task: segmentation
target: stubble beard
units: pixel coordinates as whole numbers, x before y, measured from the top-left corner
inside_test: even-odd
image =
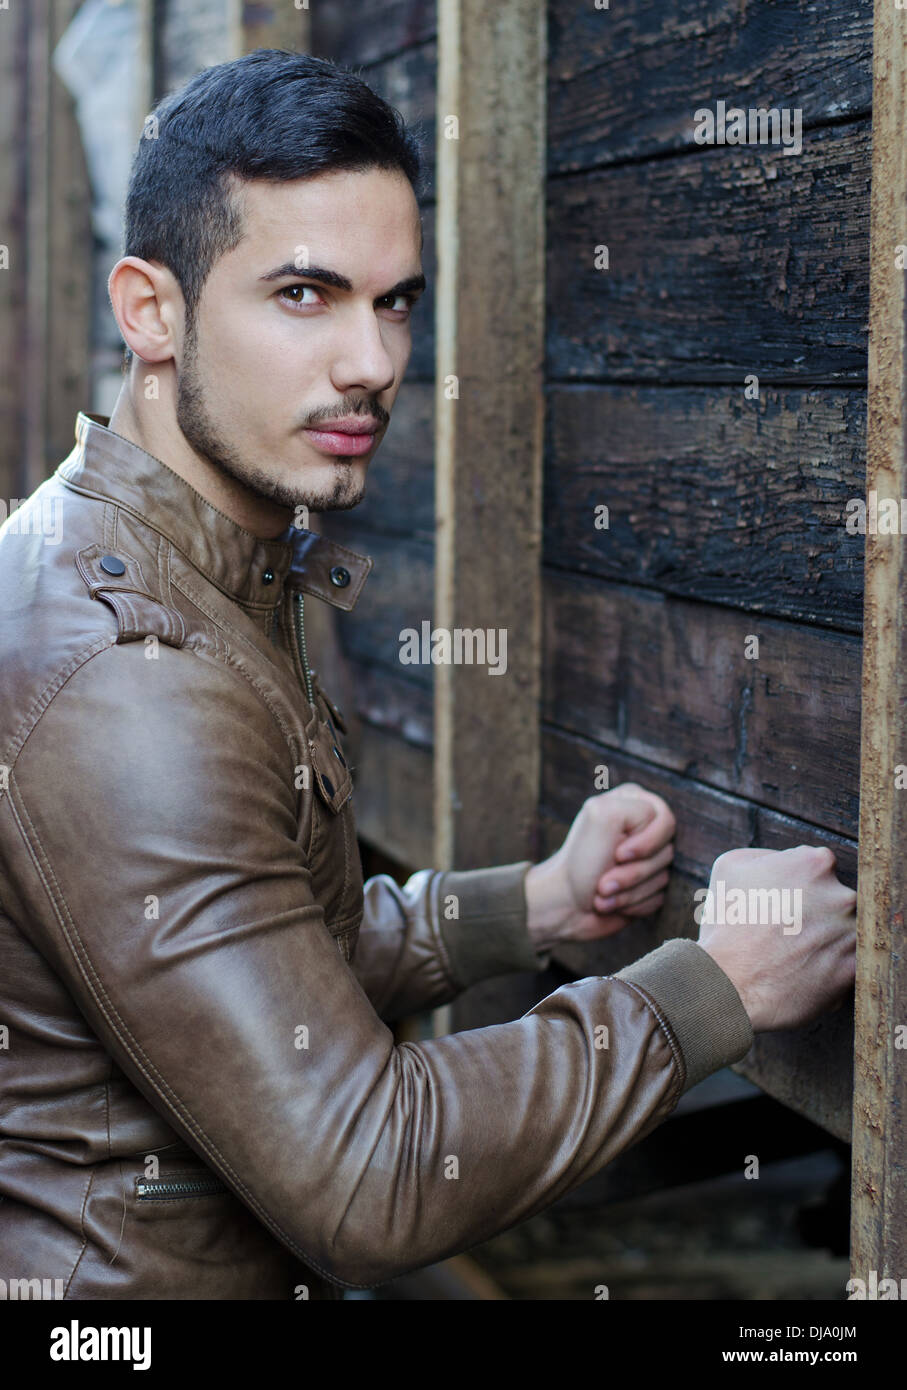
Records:
[[[344,464],[337,464],[334,488],[316,493],[302,484],[287,483],[275,478],[244,456],[223,436],[218,433],[206,404],[198,366],[198,345],[194,322],[187,325],[183,363],[177,375],[177,423],[188,443],[209,462],[258,496],[293,510],[304,507],[316,513],[354,508],[363,499],[364,491]]]

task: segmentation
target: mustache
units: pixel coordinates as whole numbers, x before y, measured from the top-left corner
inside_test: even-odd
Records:
[[[309,416],[299,424],[299,429],[310,428],[328,428],[333,421],[354,416],[373,417],[383,428],[389,423],[390,413],[378,405],[372,405],[358,408],[338,409],[333,410],[331,414],[325,415],[318,413]]]

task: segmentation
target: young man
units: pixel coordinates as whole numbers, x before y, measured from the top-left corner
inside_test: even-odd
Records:
[[[699,941],[673,940],[612,978],[586,978],[557,990],[516,1022],[396,1047],[389,1023],[500,972],[542,968],[556,940],[602,936],[661,904],[675,821],[664,802],[634,785],[588,799],[553,858],[468,872],[418,871],[402,890],[386,875],[361,883],[341,717],[306,660],[305,607],[316,598],[351,609],[372,563],[298,525],[309,513],[357,505],[411,353],[411,310],[423,287],[417,149],[398,117],[355,76],[309,57],[262,51],[202,73],[160,108],[137,152],[127,206],[126,253],[110,275],[110,298],[132,361],[111,421],[79,415],[75,449],[0,533],[0,925],[3,1103],[0,1115],[0,1277],[57,1281],[65,1298],[322,1298],[378,1283],[471,1246],[546,1207],[664,1120],[686,1089],[748,1051],[755,1029],[794,1026],[833,1004],[853,980],[853,894],[836,880],[828,850],[734,851],[712,873],[730,887],[804,889],[803,929],[707,927]],[[41,518],[62,515],[61,544],[43,545]]]

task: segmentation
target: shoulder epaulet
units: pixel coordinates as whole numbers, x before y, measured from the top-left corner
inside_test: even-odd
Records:
[[[141,640],[153,635],[169,646],[181,647],[186,639],[186,629],[181,614],[152,593],[143,575],[140,563],[120,549],[115,553],[107,553],[96,543],[77,552],[76,564],[92,598],[100,599],[112,608],[117,618],[118,629],[117,644]]]

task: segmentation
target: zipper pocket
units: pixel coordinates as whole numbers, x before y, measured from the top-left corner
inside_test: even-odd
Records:
[[[205,1196],[228,1191],[226,1186],[215,1174],[197,1177],[193,1176],[176,1177],[161,1180],[135,1179],[135,1192],[137,1200],[172,1200]]]

